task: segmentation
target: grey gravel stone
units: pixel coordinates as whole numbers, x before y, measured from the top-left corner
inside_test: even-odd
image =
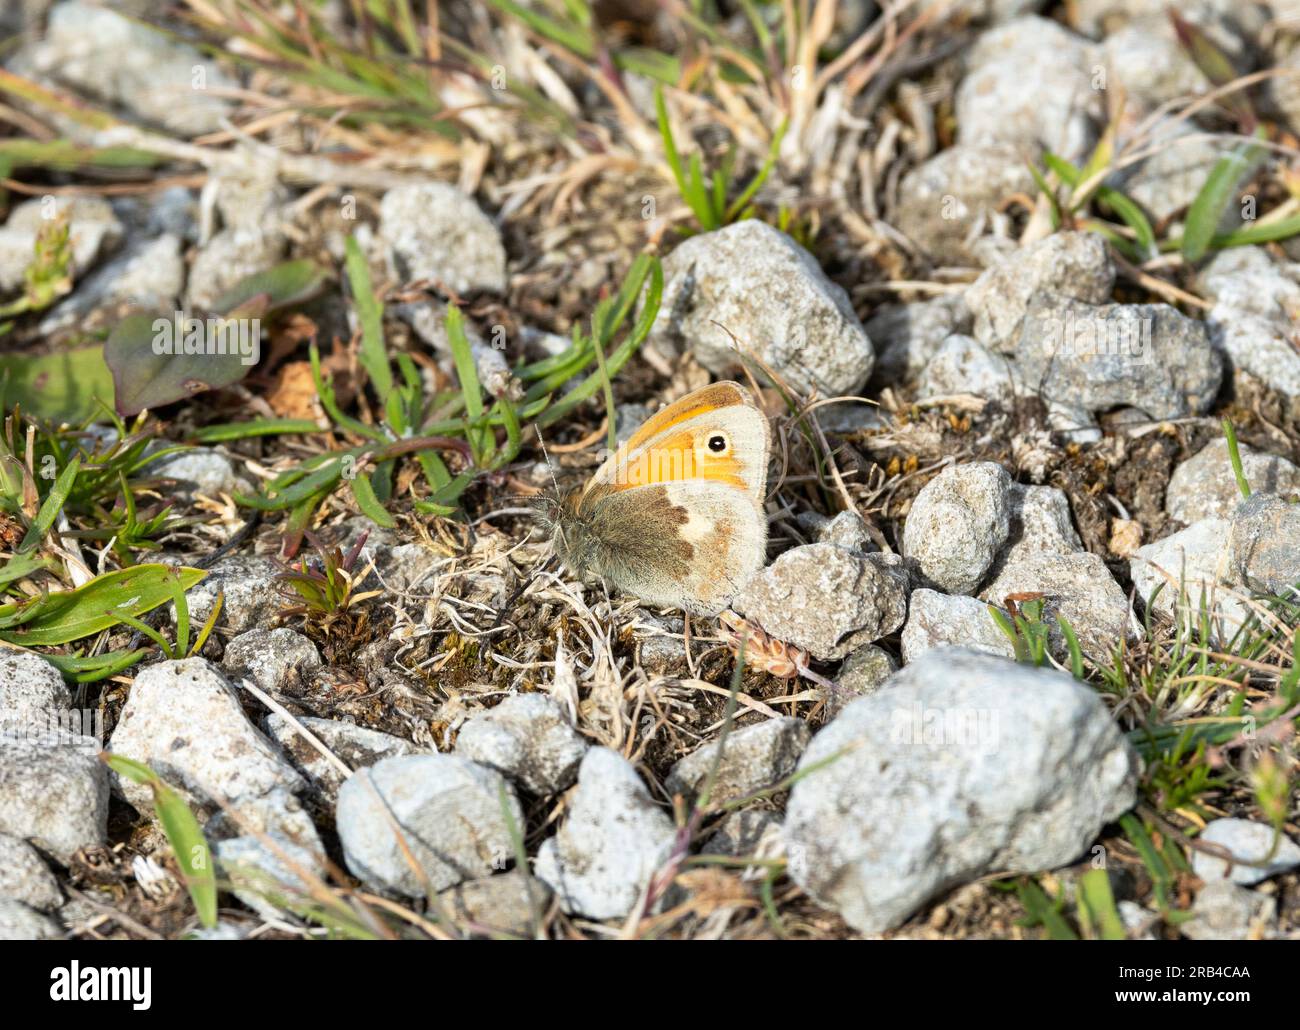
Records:
[[[957,91],[954,110],[959,143],[974,144],[1002,143],[1037,149],[1045,146],[1071,162],[1085,158],[1095,141],[1098,124],[1103,115],[1101,93],[1093,86],[1093,66],[1099,62],[1091,43],[1050,20],[1030,14],[984,32],[966,55],[968,71]]]
[[[167,233],[155,238],[131,241],[124,251],[80,281],[74,293],[40,323],[40,332],[52,332],[65,328],[99,308],[111,305],[131,305],[139,308],[172,311],[176,309],[185,285],[185,267],[179,236]]]
[[[589,746],[585,739],[569,724],[561,707],[545,695],[533,693],[509,696],[495,707],[471,717],[459,730],[456,745],[457,754],[495,769],[514,780],[532,794],[544,797],[558,793],[574,783],[579,765]]]
[[[1147,604],[1156,590],[1154,605],[1156,611],[1172,619],[1177,615],[1189,626],[1196,627],[1200,624],[1202,601],[1208,606],[1214,637],[1221,642],[1230,641],[1249,615],[1249,608],[1243,603],[1246,592],[1238,585],[1232,572],[1228,545],[1231,525],[1226,519],[1205,518],[1184,529],[1139,548],[1130,562],[1130,572],[1138,598]]]
[[[312,883],[310,877],[324,878],[325,872],[323,851],[305,848],[283,839],[273,839],[274,846],[254,836],[242,836],[219,841],[214,844],[215,857],[223,880],[239,900],[266,919],[283,918],[283,913],[311,900]]]
[[[676,762],[665,780],[665,788],[672,793],[694,798],[703,791],[717,762],[717,771],[710,794],[710,801],[725,802],[744,797],[780,781],[792,773],[812,733],[804,720],[790,717],[781,717],[732,731],[726,739],[708,743]]]
[[[41,719],[71,707],[72,699],[60,673],[55,666],[34,652],[6,650],[0,652],[0,725]]]
[[[287,237],[277,229],[258,226],[224,227],[202,246],[191,264],[187,280],[186,297],[187,307],[210,312],[218,299],[244,278],[267,271],[283,259],[287,250]]]
[[[897,556],[874,553],[862,556],[823,542],[791,548],[754,577],[733,601],[733,607],[778,639],[802,648],[821,659],[840,659],[856,648],[894,632],[905,619],[908,576]]]
[[[1218,438],[1174,469],[1166,490],[1165,509],[1171,518],[1188,525],[1207,518],[1224,519],[1233,516],[1242,498],[1229,457],[1226,439]],[[1300,468],[1281,456],[1259,452],[1247,445],[1238,443],[1244,475],[1253,492],[1275,494],[1289,499],[1300,493]]]
[[[372,886],[413,897],[424,897],[427,885],[439,891],[471,878],[482,877],[507,866],[514,856],[510,826],[501,807],[502,792],[516,831],[523,831],[523,815],[511,786],[495,771],[455,755],[429,754],[387,758],[351,776],[340,790],[336,821],[348,869]],[[408,862],[403,841],[424,875],[417,875]]]
[[[274,629],[251,629],[236,636],[227,643],[222,659],[222,668],[232,676],[248,676],[258,686],[269,692],[284,692],[286,687],[301,681],[303,677],[322,667],[323,663],[315,644],[305,636],[293,630],[282,627]]]
[[[106,841],[109,794],[107,767],[96,758],[100,743],[93,738],[53,731],[32,735],[0,735],[0,833],[31,840],[64,862],[81,846],[100,845]]]
[[[1008,493],[1010,528],[1007,544],[995,564],[995,571],[1028,555],[1045,553],[1064,554],[1083,550],[1082,543],[1074,527],[1068,499],[1064,492],[1054,487],[1017,484],[1013,483]]]
[[[901,181],[894,224],[925,251],[934,263],[978,264],[974,240],[981,236],[994,218],[999,205],[1012,194],[1033,192],[1035,185],[1017,146],[1004,143],[973,145],[958,142],[907,173]]]
[[[62,893],[54,876],[35,849],[27,841],[0,832],[0,896],[21,902],[39,910],[50,910],[59,907],[63,901]]]
[[[306,787],[303,779],[246,717],[234,687],[216,667],[200,657],[182,661],[157,663],[138,672],[110,742],[113,752],[146,764],[185,797],[203,820],[216,815],[223,803],[236,813],[229,826],[224,818],[210,820],[210,836],[238,836],[260,830],[317,850],[320,845],[313,827],[294,795]],[[115,775],[119,791],[143,814],[152,814],[152,791],[147,787]]]
[[[564,911],[603,920],[624,918],[633,909],[650,879],[671,853],[676,833],[668,814],[654,803],[634,768],[616,752],[603,747],[592,747],[581,763],[577,788],[571,796],[568,815],[555,836],[543,842],[536,859],[535,874],[554,889]]]
[[[335,720],[305,716],[299,718],[299,722],[345,764],[354,770],[371,766],[385,758],[418,753],[423,750],[406,740],[378,731]],[[281,716],[271,712],[265,719],[266,732],[274,740],[296,768],[300,772],[328,797],[333,797],[347,777],[300,734],[297,729]]]
[[[835,680],[836,690],[827,697],[828,717],[833,717],[844,705],[858,697],[874,693],[897,668],[898,664],[890,653],[875,644],[869,644],[852,651],[845,660]]]
[[[976,462],[948,467],[928,483],[913,500],[903,531],[903,554],[915,564],[925,584],[950,593],[972,593],[977,589],[1010,532],[1008,499],[1011,480],[1003,466],[989,462]]]
[[[746,809],[731,812],[720,821],[716,829],[701,848],[701,854],[715,854],[733,857],[748,857],[777,858],[783,855],[783,842],[781,838],[781,817],[774,811],[763,809]]]
[[[1004,260],[985,270],[962,296],[973,317],[972,335],[985,346],[1005,352],[1015,350],[1028,306],[1036,295],[1046,291],[1090,304],[1104,304],[1110,300],[1115,280],[1115,267],[1105,240],[1094,232],[1057,232],[1011,254]]]
[[[934,398],[965,394],[1005,402],[1011,400],[1017,392],[1017,381],[1014,368],[1007,358],[990,350],[971,337],[955,335],[948,338],[929,362],[919,384],[918,393],[921,398]]]
[[[792,790],[783,831],[793,879],[860,932],[878,932],[897,925],[934,895],[993,870],[1033,872],[1063,865],[1080,856],[1102,827],[1134,804],[1139,761],[1095,692],[1067,675],[951,647],[932,652],[896,673],[882,691],[853,703],[814,737],[799,766],[805,769],[840,752],[842,756],[796,782]]]
[[[1155,419],[1183,417],[1208,411],[1218,392],[1223,372],[1222,357],[1211,343],[1205,325],[1164,304],[1122,305],[1091,305],[1043,292],[1029,304],[1014,355],[1029,390],[1041,393],[1045,398],[1092,411],[1102,411],[1121,406],[1136,407]]]
[[[57,217],[66,218],[68,225],[74,275],[80,276],[89,271],[100,257],[118,245],[122,239],[123,228],[108,202],[99,197],[79,196],[73,198],[57,197],[52,204],[46,204],[43,198],[33,198],[15,206],[0,231],[0,292],[15,291],[23,286],[26,268],[32,262],[39,233]]]
[[[867,554],[871,547],[871,537],[864,519],[855,511],[841,511],[818,528],[815,540],[820,543],[826,543],[846,551]]]
[[[1207,883],[1225,879],[1242,886],[1251,886],[1300,866],[1300,846],[1284,834],[1279,838],[1274,851],[1275,837],[1272,827],[1267,824],[1239,818],[1221,818],[1210,821],[1197,840],[1225,848],[1238,860],[1253,862],[1267,862],[1266,866],[1229,864],[1223,859],[1199,850],[1193,851],[1192,862],[1193,872]]]
[[[950,336],[969,332],[973,319],[961,293],[945,293],[929,300],[905,304],[889,304],[878,307],[864,325],[877,350],[878,357],[872,379],[885,385],[896,385],[915,380],[921,375],[933,356]]]
[[[55,920],[18,900],[0,896],[0,940],[9,941],[34,940],[60,940],[65,938],[64,930]]]
[[[904,664],[909,664],[929,652],[941,647],[958,645],[983,653],[1014,658],[1014,645],[992,620],[988,603],[965,595],[949,595],[922,588],[913,591],[909,603],[908,619],[902,631],[901,648]]]
[[[431,182],[397,187],[386,192],[381,202],[379,233],[396,276],[401,280],[435,279],[457,293],[479,290],[503,293],[507,285],[506,254],[498,229],[472,198],[447,183]]]
[[[282,570],[271,559],[255,556],[241,556],[222,559],[212,566],[205,578],[187,591],[186,597],[192,626],[202,626],[210,615],[218,593],[225,595],[217,626],[229,633],[236,634],[268,625],[288,603],[275,578]],[[174,608],[171,619],[175,621]]]
[[[1106,62],[1112,75],[1131,100],[1134,112],[1146,112],[1180,97],[1202,94],[1211,88],[1210,83],[1178,41],[1169,18],[1162,13],[1135,19],[1107,36],[1103,45]]]
[[[539,924],[544,919],[553,895],[549,886],[519,869],[464,882],[441,893],[440,900],[452,918],[468,926],[471,931],[483,934],[498,933],[521,937],[531,937],[539,933]]]
[[[1274,494],[1253,493],[1251,497],[1242,502],[1233,517],[1229,540],[1231,573],[1236,580],[1257,591],[1272,594],[1288,594],[1300,581],[1300,506],[1290,504]]]
[[[1068,658],[1068,647],[1056,620],[1062,615],[1075,631],[1083,654],[1100,661],[1107,660],[1122,640],[1131,634],[1134,618],[1125,595],[1101,558],[1089,551],[1067,554],[1040,553],[1026,555],[1006,564],[979,596],[1000,606],[1007,596],[1038,593],[1044,594],[1043,620],[1051,626],[1050,650],[1060,661]]]
[[[182,136],[193,136],[217,130],[232,111],[232,101],[222,94],[239,86],[192,47],[172,40],[162,33],[102,6],[67,0],[51,9],[44,41],[29,50],[29,58],[36,70],[101,100],[123,106],[139,118]]]
[[[663,262],[665,289],[652,336],[656,346],[675,350],[687,343],[702,365],[722,376],[741,366],[731,334],[798,391],[816,389],[825,397],[855,393],[866,381],[874,363],[874,349],[844,290],[826,277],[811,254],[786,234],[762,222],[750,219],[685,240]]]
[[[176,480],[176,486],[167,490],[189,497],[200,495],[215,499],[238,492],[252,492],[248,481],[238,476],[229,455],[209,448],[193,448],[167,455],[146,466],[144,471],[147,476]]]
[[[1201,294],[1215,304],[1206,317],[1214,344],[1226,354],[1234,368],[1244,370],[1275,388],[1291,395],[1300,394],[1300,354],[1292,343],[1295,320],[1300,314],[1300,275],[1293,264],[1275,262],[1262,246],[1224,248],[1203,267],[1198,282]]]
[[[1112,175],[1107,184],[1120,188],[1140,204],[1152,220],[1168,220],[1172,227],[1182,225],[1176,217],[1192,203],[1217,161],[1232,149],[1232,142],[1206,138],[1203,131],[1183,120],[1170,118],[1158,121],[1150,130],[1150,142],[1142,148],[1152,152],[1138,163]],[[1240,204],[1228,204],[1218,228],[1226,232],[1239,227],[1241,220]]]
[[[1219,47],[1234,55],[1260,33],[1268,19],[1267,5],[1250,0],[1180,0],[1177,9],[1180,15],[1205,29]],[[1075,23],[1079,31],[1093,37],[1115,32],[1130,24],[1166,16],[1169,5],[1166,0],[1076,0],[1072,7]]]
[[[1272,936],[1276,920],[1276,899],[1248,889],[1228,880],[1220,880],[1207,883],[1198,893],[1192,907],[1191,918],[1178,927],[1183,935],[1194,940],[1240,940],[1267,939]]]

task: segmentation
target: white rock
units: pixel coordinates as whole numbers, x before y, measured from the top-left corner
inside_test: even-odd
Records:
[[[0,940],[9,941],[36,940],[62,940],[66,936],[62,928],[55,920],[18,900],[0,896]]]
[[[233,494],[237,492],[251,492],[250,484],[237,475],[230,457],[219,451],[208,448],[193,448],[166,455],[145,467],[144,474],[148,476],[176,480],[176,485],[167,489],[168,493],[180,493],[191,496],[199,495],[218,500],[222,494]]]
[[[239,86],[191,46],[173,41],[162,33],[102,6],[68,0],[51,9],[45,40],[32,50],[31,59],[37,70],[100,99],[126,107],[138,117],[184,137],[216,131],[232,109],[232,102],[224,93]]]
[[[1275,595],[1291,595],[1300,580],[1300,508],[1272,494],[1252,493],[1251,497],[1243,501],[1232,518],[1228,542],[1231,578],[1257,591]]]
[[[1130,562],[1130,573],[1139,599],[1146,604],[1155,595],[1154,609],[1172,620],[1177,610],[1185,624],[1194,629],[1200,625],[1202,599],[1208,607],[1214,639],[1225,643],[1231,640],[1250,614],[1250,608],[1243,603],[1249,592],[1236,584],[1232,573],[1228,543],[1231,525],[1226,519],[1205,518],[1186,528],[1140,548]]]
[[[1017,146],[1004,143],[973,145],[959,143],[944,150],[907,173],[900,182],[898,204],[894,220],[898,228],[921,247],[935,263],[979,264],[982,251],[976,241],[983,242],[982,234],[997,218],[998,207],[1012,194],[1034,192],[1035,185]],[[964,331],[955,324],[950,331]]]
[[[289,603],[275,578],[283,570],[271,559],[255,556],[241,556],[222,559],[212,566],[205,578],[187,591],[186,596],[192,626],[202,626],[210,615],[218,594],[225,594],[217,626],[230,633],[237,634],[269,624]],[[170,615],[175,622],[174,607]]]
[[[1110,300],[1115,280],[1115,267],[1105,241],[1095,233],[1079,231],[1055,233],[1010,255],[1004,260],[986,269],[962,296],[973,317],[972,335],[987,347],[1004,352],[1014,350],[1029,303],[1037,293],[1049,291],[1091,304],[1103,304]]]
[[[31,840],[65,862],[79,847],[102,844],[106,841],[109,794],[107,767],[96,758],[100,743],[93,738],[57,732],[11,735],[0,732],[0,833]]]
[[[321,668],[323,663],[318,650],[311,640],[291,629],[281,627],[274,629],[252,629],[238,635],[227,643],[222,659],[222,667],[232,676],[248,676],[262,689],[271,692],[283,691],[286,686]]]
[[[287,238],[279,230],[253,226],[224,228],[203,245],[191,264],[188,276],[186,295],[187,307],[209,312],[218,299],[244,278],[267,271],[283,259],[287,249]]]
[[[671,819],[652,799],[633,767],[616,752],[602,747],[590,748],[580,767],[578,785],[571,797],[567,819],[555,836],[543,842],[536,859],[535,874],[555,890],[564,911],[602,920],[624,918],[632,911],[654,872],[664,863],[671,851],[676,834]]]
[[[299,906],[313,903],[311,877],[322,879],[325,873],[323,851],[305,848],[283,839],[272,839],[270,843],[254,836],[242,836],[215,842],[214,850],[223,884],[227,884],[238,899],[266,919],[283,918],[283,911],[292,911]]]
[[[1013,366],[1005,357],[990,350],[971,337],[954,334],[947,339],[928,364],[918,387],[919,396],[926,399],[965,394],[1006,402],[1013,398],[1018,390]]]
[[[1300,354],[1291,342],[1295,318],[1300,312],[1300,276],[1293,265],[1276,263],[1261,246],[1226,248],[1214,256],[1202,270],[1199,279],[1200,293],[1215,304],[1206,317],[1214,343],[1228,355],[1234,365],[1287,394],[1300,394]]]
[[[467,929],[485,935],[491,932],[508,934],[518,937],[532,937],[538,934],[551,902],[552,893],[546,885],[523,871],[516,869],[490,876],[467,881],[441,892],[439,900],[453,920],[472,925]]]
[[[908,576],[897,556],[878,553],[863,555],[844,550],[828,543],[817,543],[791,548],[749,581],[731,605],[777,639],[801,648],[822,659],[840,659],[856,648],[894,632],[905,619]]]
[[[860,932],[878,932],[899,924],[927,900],[949,888],[992,871],[1033,872],[1061,866],[1080,856],[1103,826],[1127,810],[1135,801],[1138,761],[1095,691],[1066,675],[960,649],[934,651],[896,673],[880,692],[852,703],[812,740],[799,765],[802,770],[842,752],[841,756],[793,785],[783,831],[793,879]]]
[[[1010,531],[1007,543],[995,566],[996,570],[1029,555],[1045,553],[1062,554],[1083,551],[1082,543],[1074,527],[1068,499],[1064,492],[1054,487],[1016,484],[1012,483],[1009,494]]]
[[[498,229],[469,196],[445,183],[431,182],[397,187],[386,192],[381,202],[379,233],[396,277],[402,280],[435,279],[458,293],[479,290],[503,293],[507,285],[506,254]]]
[[[1058,617],[1064,617],[1075,631],[1083,654],[1099,662],[1109,661],[1113,652],[1132,631],[1135,621],[1125,595],[1101,558],[1089,551],[1069,554],[1040,553],[1027,555],[1005,565],[979,596],[991,603],[1001,605],[1008,596],[1040,593],[1044,595],[1043,619],[1051,628],[1050,651],[1059,660],[1067,660],[1069,653],[1064,636],[1058,625]]]
[[[1274,851],[1275,836],[1272,827],[1267,824],[1239,818],[1222,818],[1211,821],[1198,838],[1199,842],[1217,845],[1224,848],[1236,858],[1244,862],[1267,862],[1265,866],[1233,864],[1229,873],[1229,864],[1222,859],[1198,849],[1193,851],[1192,862],[1193,872],[1207,883],[1227,879],[1240,886],[1251,886],[1300,866],[1300,846],[1284,834],[1280,838]]]
[[[744,797],[780,781],[792,773],[811,736],[808,724],[802,719],[782,717],[731,731],[727,739],[708,743],[676,762],[665,779],[665,788],[672,793],[695,799],[709,784],[716,763],[716,777],[712,780],[709,800],[715,802],[725,802]]]
[[[1101,92],[1093,87],[1093,67],[1099,59],[1089,42],[1049,20],[1033,15],[1019,18],[983,33],[965,57],[969,71],[959,86],[954,104],[959,144],[1006,143],[1034,148],[1047,147],[1070,162],[1081,160],[1090,152],[1102,114]]]
[[[11,835],[0,833],[0,896],[21,902],[39,910],[49,910],[59,907],[64,900],[55,877],[33,847],[25,841]]]
[[[914,563],[926,584],[949,593],[972,593],[979,586],[1009,534],[1009,476],[1002,466],[987,461],[948,467],[931,480],[914,499],[904,527],[903,554]]]
[[[1183,935],[1194,940],[1237,940],[1268,939],[1273,935],[1276,919],[1276,899],[1245,888],[1229,880],[1209,881],[1198,893],[1192,907],[1191,918],[1178,926]]]
[[[381,759],[419,753],[424,750],[399,737],[340,721],[304,716],[297,720],[342,762],[353,770],[374,765]],[[302,736],[295,727],[278,714],[272,713],[265,718],[266,732],[280,747],[297,769],[329,797],[333,797],[348,777]]]
[[[1165,508],[1170,517],[1188,525],[1207,518],[1226,519],[1232,516],[1243,499],[1231,465],[1226,440],[1218,438],[1175,468],[1166,489]],[[1291,497],[1300,492],[1300,469],[1283,457],[1259,452],[1247,445],[1238,443],[1244,476],[1252,491]]]
[[[0,725],[8,725],[16,722],[27,724],[45,719],[71,707],[72,699],[60,673],[53,664],[34,652],[11,650],[0,651]]]
[[[0,232],[0,293],[17,290],[23,286],[26,268],[32,262],[39,233],[55,216],[67,218],[74,276],[84,275],[104,253],[115,247],[122,240],[123,228],[107,201],[97,197],[79,196],[74,198],[58,197],[48,206],[41,197],[25,201],[15,206]]]
[[[495,707],[470,717],[458,732],[456,754],[502,772],[534,795],[545,797],[558,793],[571,785],[576,778],[579,765],[589,746],[569,723],[559,705],[544,695],[534,693],[509,696]]]
[[[485,876],[505,867],[514,857],[511,826],[503,812],[502,797],[515,831],[523,833],[524,819],[513,789],[499,773],[455,755],[428,754],[387,758],[351,776],[340,790],[336,822],[348,869],[372,886],[417,898],[425,896],[428,888],[439,891],[470,878]],[[409,850],[421,874],[412,869],[406,856]]]
[[[201,820],[216,814],[223,803],[236,813],[231,826],[224,818],[212,824],[212,835],[234,836],[260,829],[312,848],[319,847],[315,832],[293,795],[305,788],[305,781],[246,717],[236,691],[223,674],[203,658],[158,663],[140,671],[110,741],[113,752],[146,764],[191,802]],[[118,789],[143,814],[153,813],[151,789],[116,776]]]
[[[855,393],[866,381],[874,363],[874,349],[844,290],[827,278],[810,253],[785,234],[763,222],[751,219],[692,237],[678,246],[663,262],[665,288],[651,340],[658,346],[670,350],[687,343],[703,365],[721,376],[741,367],[732,335],[799,391],[818,390],[823,397]]]
[[[877,350],[877,360],[872,378],[888,386],[915,380],[922,374],[932,358],[949,337],[966,333],[971,329],[972,317],[961,293],[946,293],[925,301],[903,304],[887,304],[876,309],[864,325]]]
[[[979,652],[1014,658],[1014,645],[992,620],[987,603],[965,595],[949,595],[922,588],[914,591],[909,600],[908,619],[901,634],[901,650],[904,664],[909,664],[929,652],[941,647],[960,645]]]

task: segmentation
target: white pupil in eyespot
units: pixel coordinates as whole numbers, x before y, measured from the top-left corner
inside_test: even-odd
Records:
[[[709,438],[708,442],[708,446],[711,451],[715,453],[720,453],[726,450],[726,438],[720,435],[714,435]]]

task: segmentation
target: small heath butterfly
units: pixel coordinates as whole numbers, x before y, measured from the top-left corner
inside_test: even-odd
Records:
[[[650,417],[595,473],[583,488],[540,500],[539,516],[563,565],[580,578],[602,577],[619,589],[654,605],[679,607],[693,614],[715,615],[727,608],[731,599],[766,560],[767,523],[764,507],[770,446],[770,426],[749,392],[735,382],[722,382],[696,390]]]

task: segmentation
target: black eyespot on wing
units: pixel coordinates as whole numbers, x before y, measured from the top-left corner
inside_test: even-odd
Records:
[[[707,445],[709,450],[714,453],[720,454],[726,451],[728,446],[726,437],[721,434],[713,434],[708,438]]]

